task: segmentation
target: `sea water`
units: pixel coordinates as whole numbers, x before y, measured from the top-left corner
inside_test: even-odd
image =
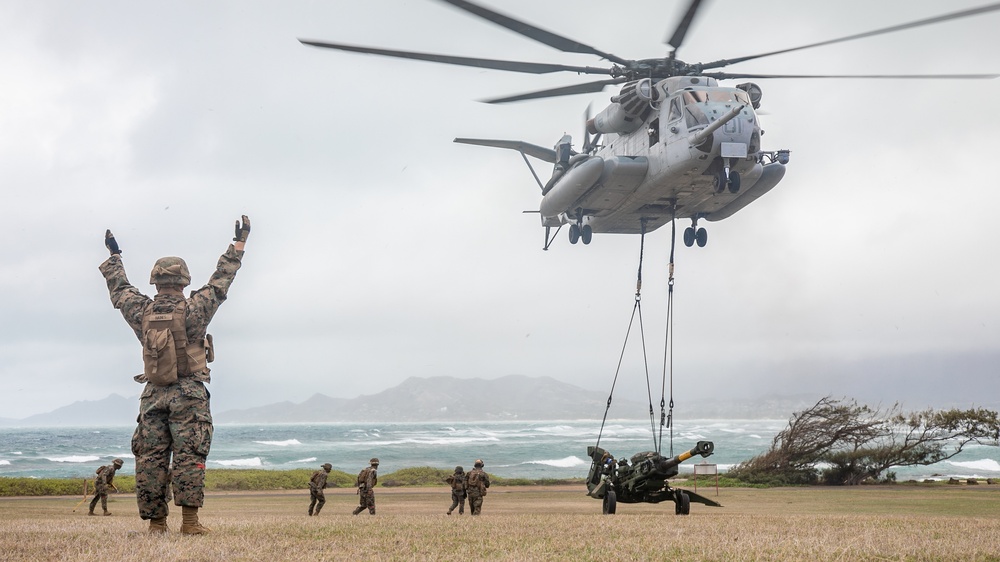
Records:
[[[553,479],[586,477],[591,462],[586,453],[588,446],[597,444],[619,458],[656,449],[656,437],[660,438],[660,452],[666,456],[682,453],[701,440],[714,441],[715,454],[707,458],[695,457],[681,465],[681,473],[690,473],[695,462],[715,464],[719,473],[768,449],[775,434],[784,429],[788,420],[704,420],[676,421],[674,428],[664,428],[647,420],[610,420],[603,425],[599,419],[552,421],[264,424],[217,425],[207,466],[214,469],[245,468],[284,470],[299,468],[315,469],[328,461],[335,469],[354,474],[367,465],[370,457],[379,457],[382,475],[402,468],[427,466],[449,470],[460,464],[469,470],[476,459],[483,459],[489,473],[508,478]],[[0,476],[47,478],[92,478],[96,469],[117,457],[126,461],[120,473],[131,474],[135,468],[129,446],[134,426],[111,427],[0,428]],[[1000,448],[974,445],[953,458],[930,466],[895,468],[897,479],[1000,478]]]

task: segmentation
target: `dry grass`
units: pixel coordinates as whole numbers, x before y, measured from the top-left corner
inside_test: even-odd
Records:
[[[86,517],[86,502],[73,514],[78,497],[0,498],[0,560],[348,560],[352,559],[441,560],[928,560],[1000,560],[1000,486],[975,486],[904,486],[836,488],[720,489],[718,499],[726,507],[709,508],[693,503],[690,517],[674,516],[672,504],[619,505],[617,516],[601,516],[599,501],[585,497],[582,487],[537,487],[492,489],[486,499],[482,517],[444,515],[451,500],[447,489],[380,489],[377,494],[378,516],[350,515],[357,498],[347,490],[328,490],[326,507],[320,517],[306,517],[307,492],[218,493],[209,495],[201,520],[216,532],[204,537],[179,536],[180,510],[176,509],[168,519],[172,532],[169,536],[127,535],[129,531],[145,530],[131,496],[111,496],[112,517]],[[715,488],[707,488],[707,495],[715,499]]]

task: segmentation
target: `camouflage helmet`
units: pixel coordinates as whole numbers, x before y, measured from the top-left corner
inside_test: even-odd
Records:
[[[456,466],[455,469],[455,473],[463,473],[464,471],[463,467],[461,466]]]
[[[324,464],[320,466],[326,471],[328,472],[332,470],[332,465],[329,463],[324,463]]]
[[[377,458],[371,458],[370,460],[370,464],[373,465],[379,465],[379,459]]]
[[[480,468],[484,467],[484,463],[483,460],[479,459],[477,459],[474,464],[474,467],[479,468]]]
[[[155,285],[178,285],[184,287],[190,285],[191,279],[188,267],[182,258],[173,256],[158,258],[153,267],[150,276],[150,284]]]
[[[121,467],[123,464],[123,460],[119,458],[115,458],[112,463],[118,467]]]

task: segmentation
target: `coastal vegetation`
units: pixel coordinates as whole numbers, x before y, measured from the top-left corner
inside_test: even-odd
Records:
[[[279,470],[249,469],[207,469],[205,486],[206,492],[240,491],[307,490],[312,469]],[[0,496],[69,496],[84,494],[84,479],[48,478],[0,477]],[[413,467],[402,469],[379,476],[379,487],[445,487],[445,479],[452,471],[429,467]],[[491,475],[492,484],[499,486],[538,486],[568,484],[583,485],[583,479],[541,479],[507,478]],[[332,470],[328,477],[328,488],[354,488],[356,476],[342,471]],[[120,494],[135,493],[135,476],[118,474],[114,480],[114,484]],[[93,494],[93,478],[86,483],[88,493]]]
[[[729,475],[743,481],[781,485],[822,483],[836,485],[854,485],[871,482],[894,482],[896,474],[890,468],[934,464],[954,457],[970,444],[997,446],[1000,442],[1000,419],[997,412],[983,408],[936,410],[903,412],[898,403],[887,409],[872,408],[852,400],[824,397],[811,407],[792,415],[786,428],[776,435],[767,451],[741,463],[729,471]]]

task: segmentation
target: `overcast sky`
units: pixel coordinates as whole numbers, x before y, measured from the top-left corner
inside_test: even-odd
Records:
[[[591,246],[570,246],[564,235],[545,253],[537,214],[539,189],[516,152],[453,144],[457,136],[517,139],[549,147],[566,132],[580,140],[587,103],[600,111],[614,92],[497,106],[475,100],[593,80],[573,75],[535,76],[390,59],[304,47],[297,38],[482,57],[599,66],[596,57],[561,53],[434,0],[231,2],[0,2],[0,157],[1,417],[20,418],[78,401],[139,394],[140,347],[109,298],[97,266],[106,258],[103,231],[115,231],[132,283],[152,294],[148,274],[157,257],[180,254],[189,264],[196,287],[206,282],[242,213],[254,224],[242,270],[211,327],[218,348],[211,387],[215,411],[325,395],[349,398],[381,391],[411,376],[497,377],[510,374],[549,376],[594,390],[609,390],[632,310],[639,242],[637,235],[596,235]],[[707,248],[680,248],[676,256],[674,386],[679,412],[695,417],[698,400],[796,393],[856,396],[923,407],[944,395],[970,406],[997,395],[1000,352],[998,132],[1000,81],[763,80],[764,148],[792,150],[786,177],[773,191],[727,220],[710,224]],[[977,5],[975,1],[736,2],[716,0],[702,10],[678,56],[690,62],[750,55],[875,29]],[[729,70],[765,73],[1000,73],[1000,11],[985,16],[743,63]],[[684,7],[681,2],[483,0],[491,7],[624,58],[659,57]],[[662,362],[669,227],[647,235],[642,304],[651,374],[659,387]],[[627,350],[621,392],[646,392],[640,351],[636,339]],[[534,162],[544,179],[550,167]]]

